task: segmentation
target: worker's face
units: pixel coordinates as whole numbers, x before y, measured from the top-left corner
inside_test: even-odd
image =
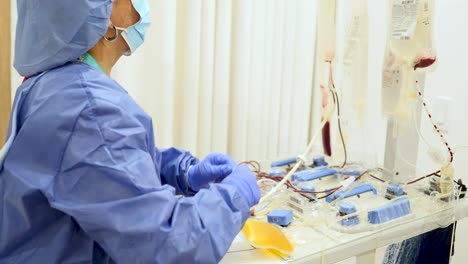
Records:
[[[117,27],[122,28],[127,28],[137,23],[140,19],[140,15],[133,6],[131,0],[115,0],[113,4],[113,8],[110,20],[110,23]],[[119,51],[119,53],[123,54],[130,49],[126,41],[122,37],[118,37],[114,42],[110,43],[106,43],[106,45],[111,45],[115,49]],[[110,26],[106,35],[112,36],[116,34]]]
[[[113,10],[111,16],[111,21],[114,25],[118,27],[125,28],[129,27],[135,24],[140,20],[140,16],[133,6],[131,0],[116,0],[113,4]]]

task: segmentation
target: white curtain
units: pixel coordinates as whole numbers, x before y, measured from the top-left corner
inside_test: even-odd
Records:
[[[123,59],[112,74],[118,80],[153,119],[156,141],[159,147],[177,146],[189,150],[200,158],[213,151],[227,152],[238,160],[253,159],[268,159],[286,156],[294,156],[305,148],[309,135],[309,124],[311,112],[313,65],[314,60],[317,1],[300,0],[149,0],[152,7],[152,25],[145,44],[134,56]]]

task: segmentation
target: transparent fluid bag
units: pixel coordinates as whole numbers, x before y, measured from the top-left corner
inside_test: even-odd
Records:
[[[318,63],[317,65],[318,69],[315,74],[320,78],[318,85],[322,94],[322,98],[321,119],[322,121],[329,118],[326,114],[332,106],[331,97],[329,90],[331,84],[330,81],[334,61],[336,53],[336,0],[320,0],[318,3],[317,40],[317,51]],[[331,137],[331,131],[330,124],[328,121],[322,129],[322,142],[325,155],[332,156]]]
[[[362,121],[367,100],[368,78],[368,23],[367,0],[351,0],[347,2],[350,9],[350,15],[347,20],[345,44],[344,48],[343,69],[343,87],[345,98],[348,98],[352,107],[356,113],[359,121]]]

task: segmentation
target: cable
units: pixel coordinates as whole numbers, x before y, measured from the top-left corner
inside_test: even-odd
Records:
[[[444,135],[435,123],[429,111],[421,90],[419,86],[419,82],[416,78],[415,84],[415,88],[421,100],[423,106],[427,115],[433,126],[434,131],[440,136],[442,143],[446,146],[450,156],[447,166],[451,164],[453,161],[454,156],[453,152],[446,139]],[[411,181],[407,182],[407,184],[412,184],[424,179],[440,173],[441,171],[442,170],[438,170],[434,172],[421,177]]]
[[[295,192],[306,198],[310,201],[321,199],[325,198],[331,195],[343,187],[342,185],[329,189],[325,191],[307,191],[301,190],[296,187],[292,184],[290,180],[289,180],[285,182],[285,185],[289,188],[293,189],[293,192]],[[280,176],[270,176],[266,173],[261,171],[261,167],[259,163],[255,161],[245,161],[240,164],[246,164],[251,166],[255,168],[257,170],[253,171],[256,172],[258,177],[270,180],[277,182],[281,181],[284,178]],[[325,195],[317,198],[308,196],[307,194],[322,194],[325,193]],[[356,180],[360,178],[362,175],[366,173],[367,172],[363,172],[360,176],[356,177]]]
[[[386,182],[386,181],[370,173],[369,172],[369,176],[370,176],[375,179],[381,182]]]
[[[419,82],[420,81],[416,80],[416,84],[415,86],[419,96],[421,98],[422,104],[424,108],[426,113],[430,120],[433,126],[434,130],[440,136],[442,143],[446,146],[450,156],[450,159],[447,165],[452,163],[453,161],[454,156],[452,150],[447,141],[444,135],[440,130],[433,120],[432,116],[429,111],[426,103],[424,100],[424,98],[420,88],[419,87]]]
[[[433,148],[432,147],[425,138],[420,130],[420,127],[418,127],[417,123],[415,110],[416,106],[416,104],[414,104],[413,108],[412,106],[411,117],[413,121],[414,128],[418,134],[419,138],[422,139],[429,149]],[[408,160],[401,151],[401,149],[398,145],[397,148],[397,154],[401,157],[400,159],[405,162],[405,163],[411,167],[418,169],[418,167],[414,164],[409,161]]]
[[[308,156],[318,136],[327,122],[328,122],[330,116],[333,111],[333,108],[325,117],[321,124],[319,129],[316,131],[308,145],[303,155],[298,156],[298,160],[294,166],[280,182],[271,190],[266,195],[261,198],[258,204],[260,204],[272,196],[275,192],[279,190],[279,188],[287,182],[297,170],[305,161],[300,158]]]
[[[259,162],[251,160],[247,161],[246,161],[239,163],[239,165],[241,164],[245,164],[250,166],[254,168],[254,172],[258,173],[259,172],[261,171],[261,167],[259,163]]]
[[[295,186],[288,180],[285,184],[287,187],[293,189],[293,192],[299,193],[302,196],[306,198],[310,201],[316,200],[323,199],[333,194],[342,188],[343,188],[343,184],[336,187],[323,191],[309,191],[301,190],[299,189]],[[264,172],[259,171],[257,174],[258,177],[278,181],[283,177],[280,176],[274,177],[270,176]],[[322,194],[324,193],[326,194],[322,196],[317,198],[308,196],[305,194]],[[359,175],[360,176],[355,177],[355,181],[357,181],[364,175],[368,173],[367,169],[363,172]]]
[[[330,67],[330,82],[333,89],[330,89],[332,93],[333,97],[333,99],[337,107],[337,120],[339,132],[343,148],[344,154],[344,160],[342,165],[341,168],[344,168],[347,162],[347,150],[342,131],[341,123],[341,119],[340,104],[337,92],[334,81],[333,74],[333,68],[332,63],[333,62],[329,61]]]
[[[325,198],[339,190],[342,186],[335,187],[325,191],[307,191],[301,190],[296,187],[288,180],[285,184],[287,187],[293,190],[293,192],[297,193],[306,198],[310,201],[312,201]],[[261,178],[264,178],[276,181],[276,182],[281,181],[282,177],[281,176],[275,177],[270,176],[264,172],[260,172],[256,175]],[[317,198],[308,196],[307,194],[323,194],[323,193],[327,194],[322,197]]]
[[[320,127],[315,133],[309,143],[309,144],[303,154],[299,156],[295,165],[279,183],[273,189],[260,199],[259,204],[263,202],[269,198],[283,185],[288,181],[289,181],[292,176],[303,163],[305,163],[305,159],[309,154],[318,136],[326,124],[329,120],[331,115],[333,112],[334,108],[331,108],[328,113],[325,113],[324,117],[321,123]],[[327,61],[330,66],[329,72],[331,73],[329,77],[334,91],[334,100],[336,100],[336,106],[339,103],[333,78],[333,74],[332,65],[331,61]],[[345,144],[341,128],[341,120],[339,110],[338,113],[338,124],[343,145],[344,148],[345,158],[343,165],[343,168],[347,161],[347,153]]]
[[[411,112],[412,114],[412,118],[414,122],[413,122],[415,130],[416,130],[419,136],[430,149],[432,147],[426,139],[422,134],[420,126],[418,126],[416,118],[416,112],[415,114],[416,108],[416,104],[414,104],[414,105]]]
[[[441,171],[442,170],[438,170],[434,172],[421,177],[408,182],[405,184],[413,184],[419,181],[430,177],[440,173]]]

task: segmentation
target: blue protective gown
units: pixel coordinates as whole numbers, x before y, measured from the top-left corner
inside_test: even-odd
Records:
[[[185,177],[188,166],[198,162],[190,153],[174,148],[159,150],[155,148],[151,119],[116,82],[97,70],[82,62],[73,62],[30,78],[18,88],[12,118],[17,120],[16,129],[10,129],[16,136],[5,158],[0,173],[0,263],[216,263],[222,258],[249,215],[249,207],[233,186],[221,184],[213,184],[190,197],[177,198],[175,194],[190,194]]]

